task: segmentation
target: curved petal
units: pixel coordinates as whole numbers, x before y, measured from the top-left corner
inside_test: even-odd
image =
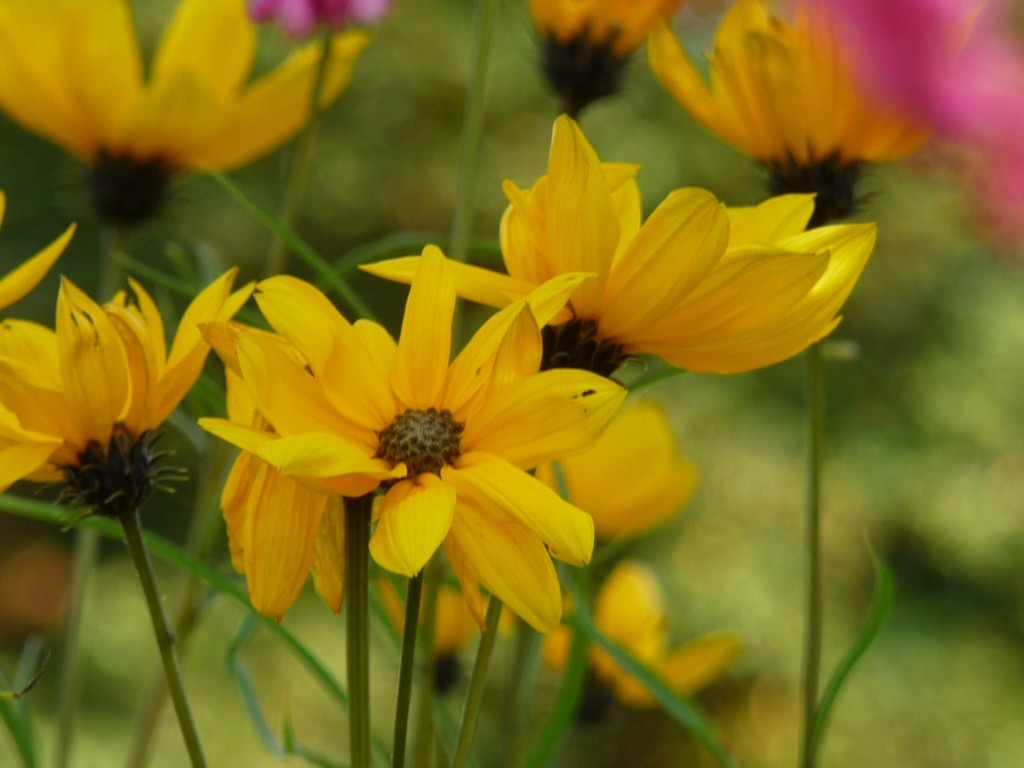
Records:
[[[449,266],[457,295],[462,298],[488,306],[500,308],[527,295],[534,287],[532,283],[488,269],[450,261]],[[384,279],[406,284],[411,284],[419,262],[420,256],[408,256],[359,266],[361,270]]]
[[[380,517],[369,543],[370,552],[376,562],[387,570],[409,577],[416,576],[441,544],[448,532],[452,522],[456,500],[456,490],[433,474],[422,474],[415,478],[397,483],[388,491],[381,506]]]
[[[51,443],[21,443],[0,447],[0,492],[6,491],[13,483],[26,477],[45,464],[62,443],[56,441]]]
[[[482,404],[472,420],[468,421],[461,441],[465,450],[492,453],[523,469],[530,469],[544,462],[583,450],[597,438],[623,402],[626,392],[615,382],[588,372],[566,369],[545,371],[503,390]]]
[[[447,260],[436,246],[427,246],[423,251],[406,305],[392,379],[392,387],[399,401],[408,409],[425,409],[440,403],[450,360],[451,332],[456,295],[453,281],[447,267]]]
[[[229,170],[249,162],[266,153],[293,135],[308,123],[310,95],[320,54],[319,45],[310,45],[292,55],[283,64],[248,86],[228,109],[215,135],[198,148],[191,158],[195,167]],[[356,59],[371,39],[364,31],[351,31],[335,36],[320,107],[324,108],[334,101],[349,82]]]
[[[174,77],[181,72],[194,72],[219,99],[227,100],[239,89],[247,78],[252,67],[256,42],[256,30],[246,13],[245,6],[235,0],[182,0],[163,36],[153,59],[151,81]]]
[[[538,632],[549,632],[557,626],[561,617],[561,592],[553,564],[543,543],[538,536],[521,524],[512,520],[497,520],[468,500],[460,498],[449,534],[452,544],[448,551],[455,552],[465,588],[471,578],[481,583]]]
[[[441,476],[456,488],[460,498],[469,497],[479,506],[489,510],[497,510],[517,520],[538,535],[548,547],[553,556],[572,565],[581,566],[589,562],[594,546],[594,525],[589,515],[561,498],[543,483],[498,457],[479,453],[469,453],[459,458],[454,469],[445,467]]]
[[[728,248],[753,244],[771,244],[776,245],[783,239],[803,232],[814,211],[814,195],[804,194],[788,194],[773,197],[756,206],[738,208],[730,206],[727,210],[730,225]]]
[[[316,538],[314,557],[311,566],[311,573],[316,591],[335,615],[340,612],[344,595],[345,577],[345,537],[344,512],[340,498],[332,497],[328,501]]]
[[[68,244],[77,226],[72,224],[56,240],[34,256],[0,278],[0,309],[4,309],[24,297],[40,282],[63,252]],[[2,217],[2,203],[0,203],[0,217]]]

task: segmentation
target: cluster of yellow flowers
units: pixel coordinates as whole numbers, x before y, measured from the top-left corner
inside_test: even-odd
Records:
[[[413,578],[442,548],[472,615],[484,622],[487,591],[535,629],[548,633],[560,625],[564,603],[553,559],[579,567],[591,560],[596,541],[644,533],[679,510],[695,488],[696,470],[680,457],[663,413],[643,400],[619,412],[628,393],[617,377],[623,364],[647,354],[684,370],[725,374],[748,371],[790,358],[831,332],[875,245],[875,225],[832,223],[851,209],[857,165],[904,157],[923,143],[923,129],[866,101],[819,4],[801,7],[792,26],[768,14],[766,0],[737,0],[715,38],[709,87],[665,23],[676,0],[535,0],[529,6],[544,42],[545,69],[571,115],[617,89],[628,54],[650,36],[650,61],[657,78],[699,122],[768,167],[775,196],[754,207],[727,207],[704,189],[676,189],[644,219],[635,165],[602,161],[570,115],[555,120],[547,171],[529,189],[505,182],[508,207],[499,226],[505,273],[450,261],[437,249],[362,267],[370,274],[411,285],[398,340],[376,322],[346,319],[320,290],[297,277],[271,276],[232,292],[234,269],[203,289],[183,314],[169,352],[158,306],[138,282],[102,306],[65,279],[60,285],[55,330],[9,319],[0,328],[0,488],[21,479],[65,483],[72,499],[113,517],[137,510],[157,480],[153,436],[197,380],[211,346],[226,368],[228,418],[202,417],[202,428],[241,449],[221,497],[233,564],[246,578],[253,606],[280,619],[310,576],[332,610],[340,611],[344,589],[344,499],[373,497],[371,556],[385,570]],[[154,216],[181,174],[241,166],[302,129],[315,79],[323,106],[340,94],[369,35],[362,30],[336,35],[324,62],[312,45],[250,83],[257,34],[241,0],[182,0],[146,76],[125,0],[11,0],[0,6],[0,108],[25,127],[69,150],[87,166],[89,187],[99,218],[122,227]],[[693,691],[730,663],[738,646],[726,635],[668,652],[659,587],[645,566],[624,563],[611,575],[597,603],[597,622],[681,690]],[[0,306],[8,306],[40,281],[71,238],[71,230],[0,282]],[[460,350],[453,350],[453,319],[459,297],[498,309]],[[647,705],[652,699],[605,654],[593,653],[591,667],[624,701]],[[252,294],[270,331],[231,320]],[[565,655],[565,636],[557,633],[545,653],[556,666]]]

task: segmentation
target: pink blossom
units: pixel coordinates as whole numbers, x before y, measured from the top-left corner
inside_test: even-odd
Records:
[[[390,7],[390,0],[249,0],[249,11],[252,18],[260,22],[274,19],[294,38],[303,38],[308,36],[320,22],[333,27],[341,27],[350,21],[358,23],[368,23],[378,21],[387,13]]]

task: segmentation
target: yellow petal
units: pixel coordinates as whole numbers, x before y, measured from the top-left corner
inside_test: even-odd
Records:
[[[399,401],[408,409],[425,409],[440,403],[450,358],[451,332],[456,295],[453,281],[447,267],[447,260],[436,246],[427,246],[423,251],[406,305],[392,380],[392,387]]]
[[[488,306],[500,308],[527,295],[534,286],[528,281],[511,277],[492,270],[451,261],[449,267],[455,286],[456,292],[459,297]],[[411,284],[419,262],[419,256],[408,256],[360,266],[360,269],[381,278],[405,284]]]
[[[561,615],[561,592],[552,561],[539,537],[520,523],[510,519],[498,521],[470,502],[460,498],[449,534],[457,553],[464,581],[477,580],[535,629],[541,632],[548,632],[558,625]]]
[[[704,687],[712,680],[720,675],[736,660],[741,650],[741,644],[736,636],[728,634],[706,635],[672,652],[657,666],[656,671],[674,690],[684,695],[690,695]]]
[[[585,449],[598,437],[623,402],[626,393],[620,386],[608,379],[583,371],[563,369],[542,372],[503,390],[482,404],[472,420],[467,423],[462,440],[464,450],[492,453],[523,469],[530,469],[541,463]]]
[[[255,28],[246,13],[244,5],[234,0],[182,0],[161,40],[153,60],[151,81],[174,77],[183,72],[194,73],[219,99],[226,100],[233,96],[249,75],[255,52]]]
[[[18,368],[17,378],[37,387],[48,389],[57,392],[62,388],[58,358],[56,334],[53,330],[37,323],[13,319],[8,319],[0,323],[0,355]]]
[[[609,296],[599,320],[603,337],[618,340],[628,339],[677,306],[712,270],[724,252],[728,236],[728,223],[724,207],[707,191],[692,188],[678,190],[670,194],[647,219],[623,256],[616,262],[614,271],[609,280]]]
[[[258,472],[247,497],[242,550],[251,603],[259,612],[279,619],[299,594],[309,573],[314,556],[316,538],[324,512],[327,497],[313,493],[295,481],[264,465]]]
[[[45,464],[54,452],[60,447],[61,443],[56,441],[39,443],[21,443],[0,447],[0,492],[5,491],[15,482],[26,477]]]
[[[33,380],[32,365],[6,358],[0,360],[0,402],[17,415],[17,420],[24,429],[60,440],[66,438],[75,442],[75,448],[83,450],[87,441],[77,439],[78,425],[62,391],[47,388]]]
[[[448,532],[451,525],[456,501],[456,491],[434,474],[423,474],[415,478],[397,483],[389,490],[382,503],[380,516],[370,541],[370,553],[378,564],[390,571],[409,577],[416,576],[441,544]]]
[[[0,279],[0,309],[6,308],[22,298],[36,287],[66,248],[75,230],[75,225],[70,225],[58,239]],[[0,218],[2,218],[2,202],[0,202]],[[0,193],[0,201],[2,201],[2,193]]]
[[[320,54],[319,45],[310,45],[291,56],[284,63],[246,88],[228,110],[215,135],[196,150],[192,158],[195,167],[228,170],[246,163],[266,153],[293,135],[308,122],[310,94]],[[331,60],[327,69],[321,109],[333,102],[349,82],[356,59],[371,38],[364,31],[351,31],[334,36]]]
[[[470,497],[478,506],[495,512],[494,517],[498,518],[507,515],[525,525],[542,539],[554,557],[576,566],[581,566],[590,561],[594,542],[594,528],[592,519],[585,512],[565,501],[541,482],[496,456],[471,452],[459,458],[455,469],[445,468],[441,476],[455,487],[460,497]]]
[[[311,571],[316,591],[335,614],[340,612],[343,598],[345,581],[344,515],[341,498],[332,496],[328,501],[316,539],[314,557],[311,567]]]
[[[729,217],[729,248],[747,244],[777,244],[783,239],[803,232],[814,210],[814,195],[791,194],[773,197],[754,207],[740,208],[730,207],[727,212]]]
[[[67,437],[81,449],[92,440],[104,447],[108,444],[114,424],[123,417],[128,405],[130,382],[126,356],[120,337],[103,310],[84,293],[64,278],[58,299],[56,324],[60,365],[65,394],[75,433]]]

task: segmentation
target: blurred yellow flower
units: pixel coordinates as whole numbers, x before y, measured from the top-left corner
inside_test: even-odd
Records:
[[[277,277],[259,283],[255,296],[265,317],[279,336],[238,329],[232,357],[267,428],[242,420],[202,419],[201,426],[247,451],[315,491],[361,497],[383,484],[388,489],[378,508],[369,550],[378,564],[395,573],[413,577],[442,543],[472,610],[481,618],[484,607],[478,581],[537,629],[548,630],[557,625],[561,610],[559,586],[550,555],[578,566],[588,561],[594,544],[592,520],[524,471],[589,446],[616,412],[626,393],[615,383],[581,371],[538,372],[542,343],[534,314],[556,311],[580,280],[575,276],[557,278],[490,319],[453,362],[449,362],[455,295],[450,263],[432,246],[424,250],[408,301],[398,344],[378,325],[364,321],[349,324],[317,289],[295,278]],[[310,518],[294,520],[285,509],[266,507],[249,516],[283,516],[280,527],[292,526],[271,555],[245,562],[247,576],[267,568],[268,579],[296,572],[279,565],[307,550],[319,531]]]
[[[541,38],[543,71],[553,90],[562,97],[564,110],[574,117],[591,102],[617,92],[621,84],[627,58],[641,43],[655,24],[665,19],[679,7],[681,0],[530,0],[529,7],[534,24]]]
[[[66,279],[62,283],[57,303],[56,332],[31,322],[7,320],[0,327],[0,489],[19,479],[66,483],[70,497],[98,512],[114,515],[138,507],[152,488],[152,431],[172,413],[200,374],[209,347],[200,335],[198,323],[231,317],[246,300],[252,288],[230,292],[236,270],[231,270],[202,291],[185,311],[168,355],[163,323],[153,299],[133,280],[134,301],[122,293],[102,308]]]
[[[642,400],[623,408],[594,445],[584,453],[560,460],[558,471],[549,463],[538,468],[537,477],[557,492],[561,488],[556,473],[560,471],[565,484],[566,497],[594,518],[595,537],[602,540],[643,535],[680,511],[695,489],[698,473],[693,464],[680,456],[677,445],[662,408],[654,402]]]
[[[75,225],[70,225],[55,241],[27,260],[0,278],[0,310],[4,309],[18,301],[36,287],[66,248],[75,230]],[[6,195],[0,190],[0,223],[2,223],[6,207]]]
[[[740,643],[734,635],[721,633],[706,635],[677,648],[669,649],[666,616],[662,591],[654,571],[640,562],[626,560],[617,564],[599,590],[594,611],[595,624],[602,634],[644,664],[678,694],[688,696],[703,688],[727,669],[740,653]],[[647,688],[634,677],[626,672],[601,648],[592,645],[588,651],[588,661],[594,684],[611,690],[619,701],[631,707],[651,707],[657,704]],[[546,638],[542,650],[545,661],[556,670],[564,669],[571,640],[569,628],[562,626]],[[602,714],[591,711],[590,716]]]
[[[751,209],[729,211],[708,192],[693,188],[675,190],[641,223],[641,200],[635,180],[636,166],[602,163],[575,123],[564,115],[556,121],[547,174],[526,191],[507,181],[504,189],[511,203],[501,222],[501,243],[507,275],[468,265],[452,264],[457,292],[465,298],[499,307],[528,294],[537,285],[559,274],[590,273],[570,297],[568,308],[544,329],[545,368],[579,367],[610,376],[628,356],[648,352],[686,370],[733,374],[765,366],[791,357],[832,331],[839,321],[837,313],[854,286],[872,250],[877,232],[874,224],[840,225],[802,232],[814,208],[812,196],[780,196]],[[417,257],[406,257],[362,267],[375,275],[408,283],[416,268]]]
[[[772,194],[816,191],[822,198],[813,226],[851,212],[858,162],[889,162],[913,153],[927,140],[927,130],[907,116],[880,102],[858,81],[841,31],[828,17],[822,3],[798,3],[792,25],[770,14],[768,0],[737,0],[719,26],[710,55],[710,85],[705,81],[665,23],[657,26],[649,38],[649,59],[655,75],[680,104],[713,134],[769,167]]]
[[[310,93],[319,54],[316,45],[301,49],[272,71],[247,84],[255,56],[256,27],[246,14],[245,0],[182,0],[158,47],[147,80],[127,0],[9,0],[0,6],[0,107],[24,127],[72,152],[88,166],[88,186],[99,216],[115,224],[136,224],[155,214],[166,197],[169,183],[182,171],[236,168],[267,152],[297,132],[308,120]],[[326,77],[323,104],[329,104],[349,82],[354,61],[369,39],[365,32],[355,31],[337,36]]]

